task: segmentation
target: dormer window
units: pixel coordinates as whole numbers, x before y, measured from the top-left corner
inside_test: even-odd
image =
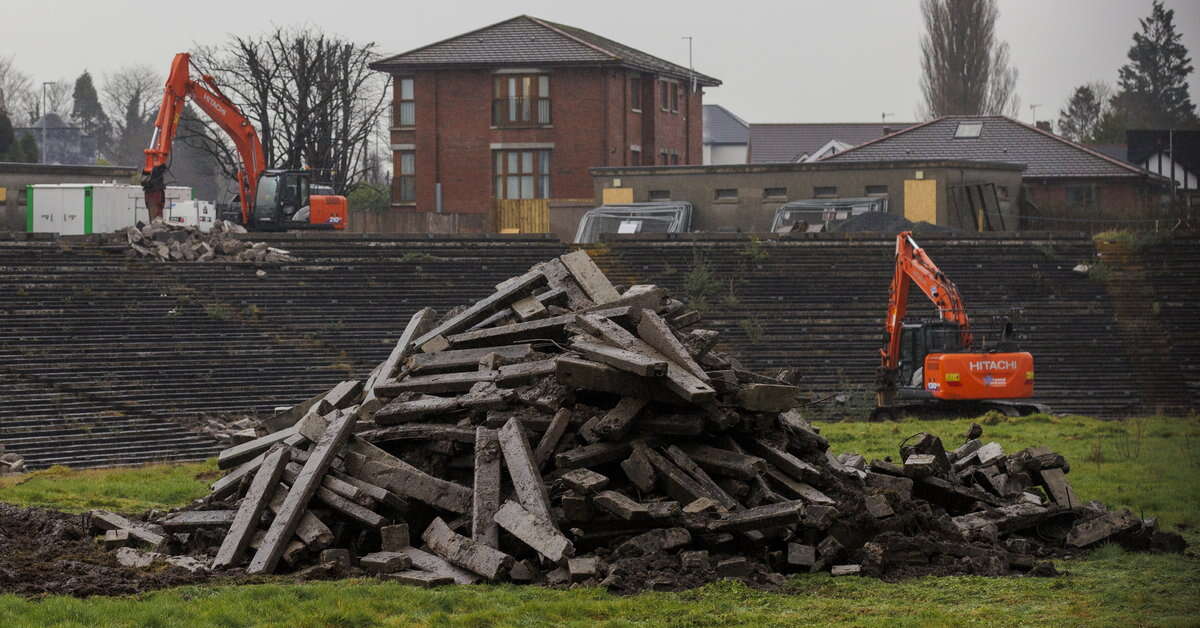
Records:
[[[954,137],[956,139],[979,138],[982,130],[983,124],[982,122],[960,122],[956,129]]]

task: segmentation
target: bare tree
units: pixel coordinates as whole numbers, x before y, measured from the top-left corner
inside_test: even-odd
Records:
[[[921,63],[923,72],[921,86],[924,97],[921,115],[927,119],[950,115],[1017,115],[1019,100],[1015,92],[1017,70],[1009,66],[1009,48],[1007,43],[995,40],[995,27],[998,11],[995,0],[922,0],[922,10],[926,32],[921,44]]]
[[[69,118],[72,107],[73,84],[64,79],[43,83],[37,88],[30,87],[19,94],[16,105],[19,119],[31,126],[45,114],[54,114],[64,121]]]
[[[148,65],[134,65],[122,68],[116,72],[105,75],[101,93],[105,109],[110,112],[112,124],[114,129],[112,159],[116,164],[137,166],[142,164],[145,149],[149,143],[155,116],[162,100],[164,83],[161,75]]]
[[[26,93],[31,90],[32,79],[16,67],[14,55],[0,56],[0,112],[4,112],[13,120],[14,124],[18,123],[17,115],[23,113],[20,109]]]
[[[288,29],[279,28],[266,35],[233,38],[222,47],[199,47],[193,58],[195,65],[215,78],[223,92],[237,104],[258,130],[269,168],[310,168],[341,193],[363,178],[370,168],[363,149],[378,131],[387,96],[390,78],[367,67],[379,55],[375,43],[359,44],[328,35],[315,28]],[[202,136],[185,138],[208,150],[221,164],[222,170],[231,177],[240,164],[224,135],[209,123]]]

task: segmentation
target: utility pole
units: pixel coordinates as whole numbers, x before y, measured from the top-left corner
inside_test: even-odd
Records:
[[[42,82],[42,114],[41,118],[42,126],[42,144],[40,148],[39,163],[46,163],[47,143],[48,113],[46,110],[47,109],[46,87],[54,82]]]
[[[689,75],[691,91],[694,92],[696,89],[696,82],[693,63],[693,36],[685,36],[681,38],[688,40],[689,54]]]

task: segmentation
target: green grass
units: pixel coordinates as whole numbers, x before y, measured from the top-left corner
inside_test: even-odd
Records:
[[[18,505],[50,508],[73,513],[99,508],[124,513],[139,513],[151,509],[168,509],[184,505],[207,494],[209,484],[217,478],[215,459],[202,463],[174,464],[160,464],[126,468],[75,470],[60,466],[26,474],[0,478],[0,501]]]
[[[0,595],[0,626],[567,626],[728,626],[858,625],[865,626],[992,625],[1094,626],[1099,625],[1200,625],[1200,561],[1193,547],[1185,557],[1125,553],[1117,546],[1103,546],[1085,559],[1057,563],[1071,574],[1054,579],[958,577],[922,578],[891,584],[868,578],[832,578],[825,574],[792,578],[785,593],[762,593],[728,581],[680,594],[652,593],[621,598],[593,588],[564,591],[506,585],[420,589],[370,580],[319,583],[181,587],[135,597],[78,599],[58,596],[35,600]],[[1196,530],[1200,513],[1200,419],[1158,418],[1109,423],[1080,417],[1035,416],[1022,419],[991,418],[983,438],[1000,442],[1009,453],[1037,443],[1047,445],[1066,456],[1073,466],[1069,478],[1080,496],[1158,516],[1169,526],[1183,525],[1190,543],[1200,543]],[[133,511],[182,503],[204,493],[208,481],[196,478],[213,470],[210,464],[137,469],[33,474],[25,481],[0,480],[0,500],[75,510],[127,500]],[[821,424],[835,452],[854,451],[873,459],[896,454],[900,440],[925,429],[942,436],[948,447],[957,445],[971,420],[921,422]]]

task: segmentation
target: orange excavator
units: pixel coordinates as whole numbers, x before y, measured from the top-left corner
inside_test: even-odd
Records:
[[[956,412],[966,414],[995,409],[1010,415],[1021,415],[1046,410],[1041,404],[1011,401],[1032,398],[1034,387],[1034,360],[1030,353],[1017,350],[1011,322],[1004,320],[999,340],[994,346],[977,348],[963,300],[955,284],[943,274],[907,230],[897,235],[894,273],[891,283],[880,367],[878,371],[876,409],[872,418],[893,419],[903,411]],[[911,280],[937,307],[938,320],[910,323],[904,323]]]
[[[229,98],[222,93],[212,76],[201,74],[199,81],[192,79],[189,53],[178,53],[173,60],[149,148],[145,150],[145,165],[142,175],[142,184],[150,217],[161,217],[165,202],[165,176],[170,164],[172,144],[176,135],[186,100],[190,98],[233,140],[242,163],[236,175],[241,212],[231,217],[248,228],[263,231],[298,229],[345,229],[348,215],[348,202],[344,196],[310,194],[311,170],[268,170],[261,141],[250,121]]]

